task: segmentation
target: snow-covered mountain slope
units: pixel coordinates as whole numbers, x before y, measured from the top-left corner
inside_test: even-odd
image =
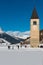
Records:
[[[19,38],[24,39],[25,39],[30,36],[30,31],[21,32],[19,31],[9,31],[5,32],[1,29],[3,28],[0,28],[0,34],[5,33],[6,33],[11,36],[17,39]]]
[[[0,29],[0,42],[2,38],[3,39],[7,41],[12,44],[20,43],[20,42],[25,40],[20,38],[14,36],[14,38],[11,34],[10,36],[10,32],[8,35],[6,32],[2,31],[2,29]]]
[[[19,31],[7,31],[6,33],[14,37],[16,37],[20,38],[25,39],[30,36],[30,31],[21,32]]]

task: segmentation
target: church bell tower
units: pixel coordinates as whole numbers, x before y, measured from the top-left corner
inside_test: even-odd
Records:
[[[34,8],[31,18],[30,23],[30,30],[31,28],[30,32],[31,30],[30,35],[30,43],[31,47],[38,47],[39,45],[39,19],[36,9]]]

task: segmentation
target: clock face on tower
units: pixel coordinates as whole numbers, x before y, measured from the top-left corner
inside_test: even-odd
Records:
[[[35,26],[33,26],[33,30],[36,30],[37,27]]]

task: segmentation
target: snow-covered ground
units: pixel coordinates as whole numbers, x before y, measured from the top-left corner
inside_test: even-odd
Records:
[[[3,47],[0,47],[0,51],[10,51],[8,50],[12,51],[16,51],[14,50],[19,51],[43,51],[43,48],[29,48],[21,47],[23,48],[19,47],[20,48],[16,47],[10,47],[10,48],[9,50],[7,46]]]
[[[0,48],[0,65],[43,65],[43,51],[42,51],[38,49],[34,49],[34,51],[31,50],[33,49],[27,49],[29,50],[23,49],[21,50],[20,48],[19,50],[17,49],[11,50],[13,49],[8,50],[7,47],[5,48]]]
[[[8,48],[6,47],[0,47],[0,65],[43,65],[43,49],[39,48],[26,48],[22,47],[24,48],[19,48],[19,50],[16,46],[13,50],[12,48],[8,50]]]
[[[11,52],[11,50],[16,51],[14,50],[19,51],[43,51],[43,48],[31,48],[29,44],[26,48],[25,46],[20,47],[20,45],[18,49],[18,45],[10,45],[10,49],[8,49],[8,46],[4,45],[0,45],[0,51],[6,51],[10,50]]]

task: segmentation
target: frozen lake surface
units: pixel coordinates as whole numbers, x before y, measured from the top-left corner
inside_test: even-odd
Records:
[[[9,50],[6,48],[0,48],[0,65],[43,65],[43,51],[39,49],[18,49],[20,50],[16,49],[12,50],[13,49]]]

